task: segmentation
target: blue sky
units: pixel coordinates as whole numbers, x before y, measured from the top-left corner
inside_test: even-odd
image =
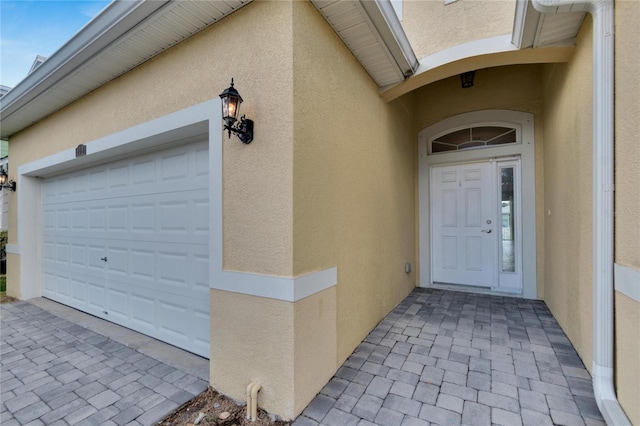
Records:
[[[20,0],[16,1],[0,0],[0,84],[13,87],[26,76],[37,55],[49,57],[73,36],[108,4],[111,0]]]

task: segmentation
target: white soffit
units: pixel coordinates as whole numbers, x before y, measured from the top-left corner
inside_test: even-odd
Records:
[[[379,86],[383,87],[401,82],[416,70],[418,62],[390,1],[386,0],[359,0],[355,1],[333,0],[311,0],[316,7]]]
[[[47,60],[23,80],[0,100],[0,136],[4,138],[31,125],[113,79],[123,74],[237,10],[253,0],[211,0],[207,1],[191,0],[174,1],[160,0],[148,1],[114,1]]]
[[[534,9],[531,0],[517,0],[512,37],[512,43],[518,48],[522,49],[534,47],[535,48],[565,46],[570,46],[575,44],[575,38],[580,28],[585,17],[586,13],[581,11],[577,11],[572,13],[552,14],[541,14]]]

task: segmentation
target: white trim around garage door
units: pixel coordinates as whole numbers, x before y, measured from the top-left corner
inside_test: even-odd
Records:
[[[210,288],[293,302],[337,285],[337,267],[330,268],[293,277],[274,276],[235,271],[224,271],[222,261],[222,127],[220,100],[216,98],[87,143],[85,156],[76,158],[75,147],[18,167],[18,207],[17,242],[9,247],[8,253],[29,255],[21,256],[20,268],[21,298],[26,299],[43,296],[42,263],[42,232],[41,187],[43,178],[109,161],[182,141],[186,142],[198,137],[206,136],[209,142],[210,198]]]

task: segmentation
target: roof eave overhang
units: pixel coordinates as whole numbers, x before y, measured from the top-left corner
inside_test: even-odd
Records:
[[[359,0],[347,2],[336,0],[311,0],[316,7],[373,79],[379,87],[384,87],[402,82],[407,77],[413,74],[418,66],[418,60],[414,52],[398,18],[389,0]]]
[[[40,66],[0,99],[0,137],[6,138],[42,119],[61,108],[131,69],[191,35],[251,2],[253,0],[236,0],[233,7],[220,2],[220,16],[215,16],[198,28],[184,29],[184,36],[176,35],[175,41],[160,48],[141,50],[138,57],[130,58],[128,63],[120,64],[110,64],[114,69],[106,78],[91,83],[73,95],[69,95],[65,85],[70,85],[71,77],[83,72],[90,73],[89,66],[93,60],[116,46],[144,25],[148,24],[153,19],[159,19],[173,9],[188,6],[190,2],[176,2],[168,0],[122,1],[114,0],[98,15]],[[34,109],[35,103],[52,90],[59,90],[58,97],[60,101],[49,106],[42,102]],[[217,9],[217,4],[207,6]]]
[[[11,125],[3,123],[26,105],[59,82],[70,73],[78,69],[84,63],[114,41],[125,34],[137,24],[166,4],[166,1],[141,2],[113,1],[104,10],[85,26],[71,39],[33,72],[21,81],[0,100],[0,113],[3,124],[1,132],[2,138],[22,129],[13,129]],[[33,117],[33,122],[44,117]]]
[[[570,46],[575,45],[575,39],[584,19],[586,13],[578,8],[570,9],[566,11],[571,13],[556,15],[542,14],[535,9],[531,0],[517,0],[513,26],[511,43],[519,49]]]
[[[516,1],[516,7],[511,42],[516,48],[521,49],[533,47],[538,29],[541,15],[533,6],[532,1],[522,0]]]

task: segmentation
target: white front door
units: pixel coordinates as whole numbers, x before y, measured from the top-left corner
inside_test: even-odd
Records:
[[[432,261],[432,279],[434,283],[458,284],[491,288],[495,286],[496,274],[496,247],[499,228],[496,227],[495,177],[492,162],[486,162],[431,167]]]

